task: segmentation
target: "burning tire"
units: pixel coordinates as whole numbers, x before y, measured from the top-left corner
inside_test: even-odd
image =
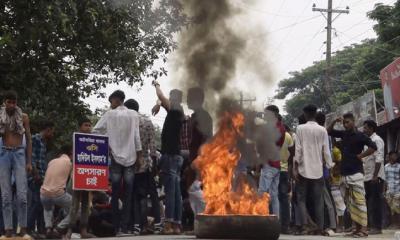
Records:
[[[259,239],[278,240],[280,233],[280,224],[278,218],[274,216],[246,215],[197,215],[195,221],[195,226],[194,226],[196,238],[205,239]]]

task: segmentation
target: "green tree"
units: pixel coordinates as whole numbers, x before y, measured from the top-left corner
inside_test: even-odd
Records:
[[[326,96],[324,89],[324,83],[326,67],[326,62],[322,60],[303,70],[290,73],[290,77],[281,81],[276,96],[277,99],[286,99],[285,107],[288,115],[284,117],[293,127],[294,118],[300,115],[302,107],[306,104],[311,103],[315,104],[325,112],[329,111],[328,106],[338,106],[346,103],[362,95],[369,90],[374,90],[377,97],[377,105],[378,111],[382,109],[383,101],[382,91],[379,76],[379,71],[392,62],[394,58],[400,56],[400,1],[397,1],[393,6],[389,6],[381,4],[377,4],[374,9],[368,13],[368,17],[378,22],[374,27],[378,37],[377,39],[366,39],[361,43],[348,46],[334,55],[332,59],[332,69],[333,75],[331,79],[333,94],[332,96]]]
[[[400,46],[400,1],[397,1],[392,5],[376,4],[374,10],[368,13],[368,17],[378,22],[374,25],[374,29],[378,36],[378,40],[383,43],[385,43],[384,46],[387,47],[385,50],[395,50],[393,51],[399,50]]]
[[[179,0],[120,0],[56,0],[52,1],[38,0],[2,0],[0,4],[0,90],[13,89],[19,93],[21,107],[34,118],[41,116],[54,120],[60,127],[62,133],[76,128],[76,119],[91,112],[82,100],[89,95],[96,94],[103,96],[101,89],[111,83],[126,82],[131,85],[136,84],[140,86],[145,76],[155,78],[167,73],[164,68],[154,69],[153,64],[159,59],[165,60],[168,53],[176,47],[172,36],[186,21]]]
[[[162,130],[160,126],[155,124],[154,123],[155,131],[155,140],[157,149],[161,150],[161,136]]]
[[[324,88],[326,65],[325,61],[321,61],[299,72],[291,72],[289,78],[282,80],[279,84],[279,88],[275,97],[279,99],[284,99],[288,97],[285,106],[287,113],[296,117],[301,114],[303,106],[309,103],[314,103],[325,112],[329,111],[328,105],[338,106],[350,101],[355,98],[365,93],[366,90],[376,89],[380,89],[380,82],[377,75],[371,75],[370,70],[366,71],[365,63],[372,55],[377,56],[372,47],[376,44],[375,40],[366,40],[361,44],[357,44],[347,47],[341,51],[337,52],[332,59],[332,71],[333,75],[331,79],[333,94],[332,96],[326,96]]]

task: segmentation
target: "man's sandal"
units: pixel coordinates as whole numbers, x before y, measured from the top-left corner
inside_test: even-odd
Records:
[[[358,232],[354,232],[352,235],[353,238],[366,238],[368,237],[368,233],[361,231],[356,231]]]

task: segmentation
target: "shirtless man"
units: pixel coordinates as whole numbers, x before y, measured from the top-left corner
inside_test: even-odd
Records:
[[[11,239],[13,231],[12,197],[13,197],[11,182],[12,174],[14,174],[16,183],[16,188],[18,216],[18,222],[20,227],[20,231],[19,235],[25,240],[33,239],[27,233],[27,176],[32,170],[31,160],[32,152],[32,148],[31,135],[28,115],[24,113],[17,105],[17,94],[13,91],[8,91],[3,94],[3,106],[0,107],[0,136],[3,141],[3,145],[0,151],[0,175],[2,179],[0,183],[2,202],[2,209],[5,231],[5,239]],[[23,145],[24,134],[26,141],[26,149]]]

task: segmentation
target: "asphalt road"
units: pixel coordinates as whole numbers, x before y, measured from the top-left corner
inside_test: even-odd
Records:
[[[181,235],[177,236],[173,235],[169,236],[157,235],[149,235],[145,236],[135,236],[115,238],[99,238],[97,239],[106,240],[131,240],[129,239],[136,240],[168,240],[179,239],[183,240],[196,239],[195,236],[191,236]],[[281,235],[280,240],[331,240],[352,239],[339,234],[337,235],[332,237],[314,236],[299,236],[285,235]],[[387,230],[381,235],[376,235],[370,236],[366,239],[370,240],[389,239],[394,239],[395,230]]]

